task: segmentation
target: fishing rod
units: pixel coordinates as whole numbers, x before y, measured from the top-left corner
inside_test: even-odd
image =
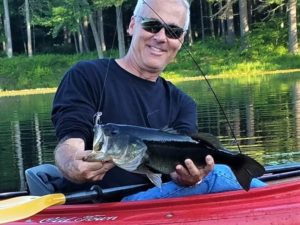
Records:
[[[217,95],[212,86],[207,78],[206,74],[203,71],[200,66],[196,61],[191,52],[183,42],[177,38],[177,39],[181,44],[192,60],[197,69],[204,78],[216,101],[228,125],[231,134],[238,149],[241,154],[242,152],[238,142],[228,118],[224,109],[222,106],[220,101]],[[104,90],[108,75],[108,70],[110,65],[111,59],[111,57],[109,57],[109,61],[105,75],[103,85],[102,91],[101,92],[99,105],[98,110],[95,115],[94,118],[94,123],[95,125],[101,123],[101,118],[102,114],[101,110],[101,106],[103,99]],[[143,1],[143,3],[156,15],[157,15],[160,20],[166,25],[165,27],[174,37],[174,32],[170,29],[161,16],[144,0]],[[113,43],[115,42],[116,34],[116,29],[114,35],[113,39]],[[117,17],[119,17],[120,16],[118,12]]]
[[[242,152],[240,146],[234,133],[233,129],[231,125],[224,109],[218,97],[212,86],[207,78],[206,74],[203,71],[200,66],[196,61],[191,52],[184,43],[183,41],[179,40],[179,38],[177,38],[177,39],[181,44],[192,60],[197,69],[204,78],[215,99],[229,127],[230,132],[238,149],[241,154]],[[167,28],[170,33],[174,36],[174,32],[169,27],[167,24],[159,14],[145,1],[147,0],[143,0],[143,3],[156,15],[157,15],[160,20],[166,25],[165,28]]]

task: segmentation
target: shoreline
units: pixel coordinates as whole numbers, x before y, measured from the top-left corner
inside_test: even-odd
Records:
[[[40,88],[32,89],[16,90],[4,91],[0,91],[0,98],[3,97],[23,96],[25,95],[46,94],[55,93],[57,89],[57,87],[53,87],[55,88]],[[252,73],[248,73],[249,76],[266,75],[271,75],[289,73],[295,73],[300,72],[300,69],[289,69],[285,70],[263,71],[256,71]],[[193,77],[172,78],[167,80],[174,82],[190,81],[197,80],[201,80],[205,78],[201,75]],[[234,74],[228,74],[212,75],[208,75],[206,76],[210,78],[208,79],[213,79],[224,78],[235,77],[243,75],[247,75],[243,73],[238,74],[236,73]]]
[[[58,88],[35,88],[37,89],[32,89],[16,90],[4,91],[0,91],[0,98],[3,97],[23,96],[26,95],[44,94],[55,93],[57,89]]]

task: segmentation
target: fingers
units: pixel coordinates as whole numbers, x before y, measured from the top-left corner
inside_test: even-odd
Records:
[[[201,167],[197,167],[191,159],[187,159],[184,161],[185,165],[185,167],[181,165],[177,165],[175,170],[176,172],[171,174],[172,179],[181,184],[186,185],[194,185],[200,181],[211,172],[214,168],[214,160],[212,156],[208,155],[205,157],[206,165]]]
[[[191,159],[187,159],[186,161],[185,159],[185,164],[186,168],[181,165],[177,165],[176,168],[176,172],[175,174],[171,174],[171,177],[178,183],[183,185],[190,186],[196,184],[200,179],[201,181],[201,175],[200,171],[194,164]]]
[[[214,169],[214,165],[215,165],[213,157],[211,155],[207,155],[205,159],[206,159],[206,167],[205,165],[204,169],[206,173],[207,174]]]
[[[90,175],[89,180],[94,181],[102,180],[106,173],[115,166],[114,163],[110,162],[105,162],[100,165],[102,165],[100,169],[96,170],[90,172],[89,175]]]
[[[185,160],[185,164],[186,166],[188,171],[187,171],[190,175],[191,176],[194,178],[199,180],[203,178],[201,178],[202,173],[201,175],[201,170],[198,168],[196,166],[191,159],[187,159]]]
[[[111,161],[103,162],[99,161],[95,162],[88,162],[84,160],[90,153],[92,151],[77,151],[74,155],[74,162],[75,166],[77,169],[77,177],[79,178],[81,183],[84,182],[91,182],[95,181],[102,180],[105,175],[108,171],[114,167],[114,163]]]

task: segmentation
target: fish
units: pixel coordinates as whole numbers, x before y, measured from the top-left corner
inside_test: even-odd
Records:
[[[214,159],[215,163],[228,165],[233,172],[242,188],[247,191],[250,189],[250,183],[253,178],[262,176],[265,172],[265,168],[261,164],[251,157],[241,153],[231,151],[224,148],[216,137],[211,134],[205,133],[199,133],[188,135],[179,133],[175,130],[171,128],[158,129],[124,124],[106,123],[108,124],[96,124],[94,128],[93,150],[85,159],[85,161],[102,161],[113,161],[115,165],[125,170],[132,172],[146,175],[154,185],[160,187],[162,183],[161,174],[169,174],[175,171],[176,165],[180,164],[184,165],[185,159],[189,158],[198,166],[202,166],[206,165],[205,157],[210,154]]]

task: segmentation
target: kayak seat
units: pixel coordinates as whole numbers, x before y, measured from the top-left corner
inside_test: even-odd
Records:
[[[93,183],[77,184],[66,179],[55,165],[49,164],[42,164],[25,170],[25,175],[29,193],[32,195],[40,196],[48,194],[59,193],[64,193],[77,191],[82,190],[89,190],[94,185]]]
[[[25,172],[26,180],[29,191],[30,194],[40,196],[48,194],[55,193],[62,185],[64,178],[63,176],[57,167],[53,165],[49,164],[45,164],[37,166],[27,169]]]

